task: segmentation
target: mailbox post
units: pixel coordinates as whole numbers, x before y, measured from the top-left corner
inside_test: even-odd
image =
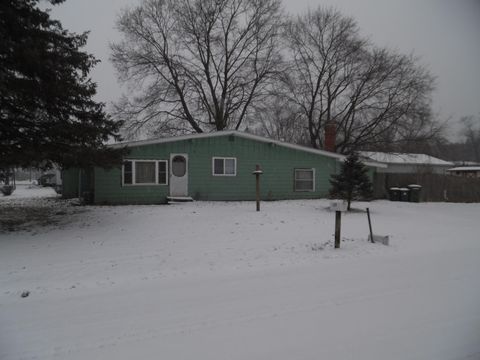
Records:
[[[257,164],[255,170],[252,174],[254,174],[256,178],[256,211],[260,211],[260,175],[264,173],[263,172],[260,167],[261,166]]]
[[[341,213],[347,210],[347,205],[346,201],[336,201],[331,203],[331,209],[336,211],[335,212],[335,236],[334,247],[335,249],[340,248],[341,234]]]
[[[334,247],[335,249],[340,248],[341,234],[341,211],[336,210],[338,211],[334,212],[336,213],[335,218],[335,238]]]

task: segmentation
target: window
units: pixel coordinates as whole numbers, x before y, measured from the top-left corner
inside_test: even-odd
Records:
[[[167,174],[168,172],[166,160],[124,160],[122,175],[123,181],[123,185],[167,185]]]
[[[184,156],[178,155],[172,158],[172,174],[177,177],[183,177],[186,173],[186,159]]]
[[[158,183],[161,184],[167,184],[167,162],[165,161],[159,161],[158,164]]]
[[[156,166],[156,162],[148,161],[135,161],[135,184],[156,184],[156,177],[155,172]]]
[[[236,158],[226,158],[214,157],[212,160],[213,175],[216,176],[236,176]]]
[[[314,169],[295,169],[294,184],[295,191],[314,191],[315,189],[315,176]]]
[[[126,161],[124,162],[123,171],[123,183],[126,184],[133,184],[133,161]]]

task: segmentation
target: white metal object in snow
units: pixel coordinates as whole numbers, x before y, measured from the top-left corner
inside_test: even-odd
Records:
[[[371,222],[370,213],[369,208],[366,208],[368,221],[369,229],[370,233],[368,236],[368,238],[369,242],[374,243],[378,242],[384,244],[384,245],[388,245],[389,243],[389,236],[387,235],[374,235],[373,232]]]
[[[385,245],[389,245],[389,236],[387,235],[373,235],[373,242],[376,243],[381,243]],[[369,242],[372,242],[372,236],[368,234]]]

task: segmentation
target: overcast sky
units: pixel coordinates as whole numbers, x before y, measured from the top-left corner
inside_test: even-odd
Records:
[[[427,66],[436,78],[436,89],[433,95],[433,107],[441,120],[451,119],[450,133],[453,139],[458,131],[456,123],[460,117],[470,115],[480,115],[480,0],[325,0],[321,1],[307,0],[282,0],[286,11],[290,13],[296,13],[322,5],[333,5],[344,13],[356,19],[363,35],[368,36],[375,44],[392,48],[407,54],[412,53],[420,57],[421,63]],[[137,4],[139,0],[68,0],[61,5],[53,7],[52,16],[60,20],[65,28],[76,32],[91,31],[86,49],[101,61],[92,74],[93,79],[98,83],[98,100],[108,103],[116,100],[122,93],[122,89],[116,78],[115,72],[109,61],[110,50],[109,43],[121,39],[120,35],[115,29],[115,21],[122,8]]]

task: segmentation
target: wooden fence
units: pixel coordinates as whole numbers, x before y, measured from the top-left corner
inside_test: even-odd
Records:
[[[411,184],[417,184],[422,186],[420,201],[434,202],[435,201],[460,202],[480,202],[480,179],[474,178],[466,178],[449,175],[443,175],[426,173],[410,174],[393,174],[377,173],[374,177],[374,198],[379,199],[388,198],[388,189],[392,187],[406,187]]]

